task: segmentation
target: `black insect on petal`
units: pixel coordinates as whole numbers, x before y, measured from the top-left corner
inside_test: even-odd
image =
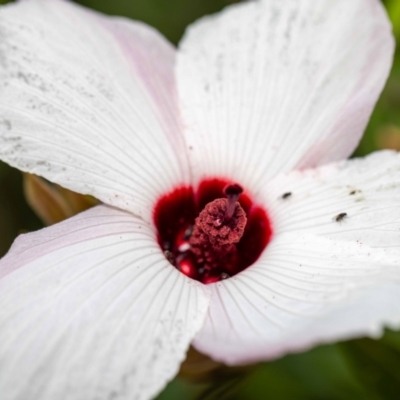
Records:
[[[348,213],[341,213],[339,214],[335,217],[334,218],[335,221],[339,223],[346,219],[348,215],[346,214]]]
[[[284,193],[281,197],[281,199],[285,200],[286,199],[287,199],[292,196],[292,192],[288,192]]]

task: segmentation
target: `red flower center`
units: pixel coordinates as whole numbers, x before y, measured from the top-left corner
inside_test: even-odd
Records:
[[[242,189],[239,185],[233,184],[221,179],[210,179],[201,182],[196,193],[191,187],[179,187],[159,199],[155,206],[153,216],[155,225],[158,231],[158,242],[168,261],[184,274],[205,284],[216,282],[233,276],[247,268],[255,262],[271,239],[272,231],[270,220],[265,210],[260,206],[255,204],[252,200]]]

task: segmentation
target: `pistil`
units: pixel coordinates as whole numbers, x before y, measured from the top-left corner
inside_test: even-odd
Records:
[[[196,264],[200,267],[200,273],[206,275],[213,275],[213,271],[219,270],[221,265],[236,265],[237,251],[236,245],[242,237],[244,232],[247,220],[245,212],[237,201],[242,191],[240,185],[229,185],[225,190],[226,198],[217,199],[207,204],[206,206],[196,219],[194,228],[189,241],[191,251],[196,260]]]

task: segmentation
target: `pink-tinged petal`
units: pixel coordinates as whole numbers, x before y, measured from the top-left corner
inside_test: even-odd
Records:
[[[362,159],[350,160],[306,171],[297,171],[278,177],[263,188],[262,199],[271,219],[274,235],[258,261],[242,273],[232,278],[210,286],[212,290],[211,306],[205,325],[194,343],[197,348],[216,359],[232,364],[240,364],[254,361],[271,359],[287,353],[301,351],[318,344],[356,337],[380,335],[385,326],[400,329],[400,152],[381,151]]]
[[[302,351],[319,344],[363,336],[377,337],[381,334],[384,326],[400,328],[400,277],[399,256],[395,257],[384,249],[376,249],[350,242],[341,242],[301,232],[278,235],[269,246],[258,263],[233,278],[210,285],[212,292],[211,304],[205,324],[193,343],[195,347],[215,359],[233,365],[273,359],[288,353]]]
[[[119,18],[107,17],[63,0],[28,0],[2,7],[0,13],[0,158],[19,169],[42,176],[74,191],[94,196],[106,203],[135,213],[149,219],[149,204],[176,184],[188,182],[188,170],[178,110],[174,73],[175,49],[155,30],[141,23]]]
[[[261,0],[233,6],[214,16],[204,18],[189,28],[180,46],[178,57],[177,80],[192,168],[196,179],[205,175],[230,177],[249,186],[256,193],[272,177],[293,169],[313,167],[345,158],[352,153],[361,136],[390,70],[394,47],[390,24],[382,5],[378,0]]]
[[[130,214],[104,206],[99,206],[69,220],[37,232],[21,236],[0,263],[0,271],[7,270],[0,282],[0,384],[2,400],[16,400],[37,399],[45,400],[116,399],[147,399],[157,394],[176,373],[190,342],[201,326],[206,314],[209,300],[206,287],[186,277],[171,266],[160,251],[152,228]]]

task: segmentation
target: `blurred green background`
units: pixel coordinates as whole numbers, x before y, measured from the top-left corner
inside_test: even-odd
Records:
[[[302,399],[400,399],[400,333],[387,332],[381,340],[362,339],[328,346],[321,346],[306,353],[297,355],[291,355],[277,361],[263,364],[244,370],[219,369],[206,381],[196,383],[182,378],[176,378],[159,397],[160,400],[175,399],[237,399],[256,400],[267,399],[271,400]],[[122,15],[149,23],[157,28],[174,43],[178,42],[186,26],[203,15],[216,12],[235,1],[229,0],[81,0],[80,3],[108,14]],[[400,51],[396,55],[393,70],[384,92],[373,115],[366,133],[354,156],[362,156],[379,149],[388,148],[400,150]],[[20,172],[0,162],[0,257],[6,252],[14,239],[19,233],[39,229],[42,224],[25,202],[22,191],[22,180]],[[400,0],[386,0],[384,3],[392,20],[397,41],[400,41]],[[8,2],[0,0],[0,5]]]

